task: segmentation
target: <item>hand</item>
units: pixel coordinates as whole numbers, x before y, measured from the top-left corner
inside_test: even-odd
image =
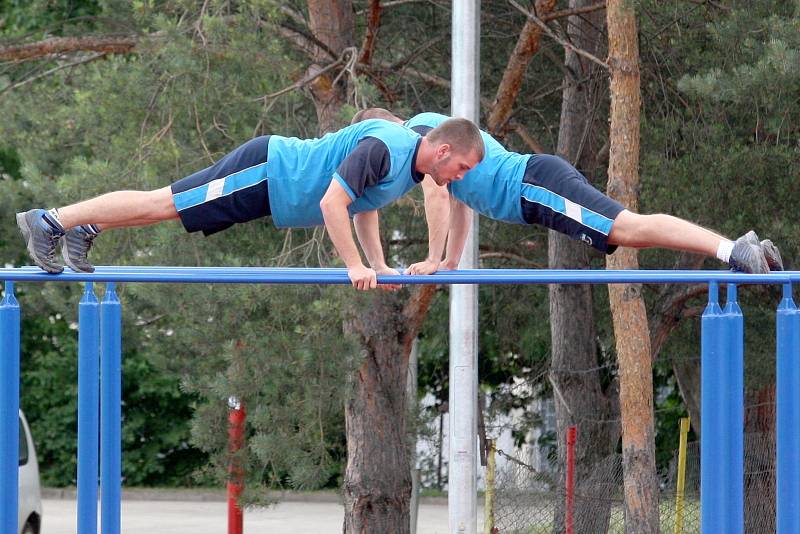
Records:
[[[435,273],[440,267],[440,262],[427,259],[424,261],[412,264],[405,270],[405,274],[418,275],[427,275]]]
[[[365,267],[362,263],[358,265],[350,268],[348,268],[348,275],[353,285],[357,290],[366,291],[377,287],[377,274],[373,269]]]
[[[399,275],[400,273],[396,270],[385,265],[379,267],[375,267],[375,272],[379,275]],[[378,287],[383,290],[394,292],[402,288],[402,284],[380,284]]]
[[[439,265],[439,270],[454,270],[458,269],[458,261],[454,261],[448,258],[444,258],[446,259]]]

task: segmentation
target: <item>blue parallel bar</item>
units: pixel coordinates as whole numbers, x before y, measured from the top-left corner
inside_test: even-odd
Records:
[[[778,534],[795,534],[800,532],[800,314],[792,298],[792,284],[784,284],[783,298],[777,310],[776,328],[777,332],[776,424],[777,482],[777,517],[776,528]]]
[[[744,530],[744,318],[737,300],[737,286],[731,283],[727,287],[727,302],[723,312],[728,340],[728,354],[722,353],[728,368],[728,382],[727,403],[729,408],[725,442],[729,444],[729,490],[728,509],[731,520],[726,531],[732,534],[743,534]]]
[[[708,303],[701,320],[701,510],[701,533],[707,534],[729,533],[728,490],[729,445],[726,440],[727,435],[726,424],[729,417],[728,410],[720,409],[726,405],[726,393],[728,378],[725,365],[725,325],[718,301],[719,289],[717,282],[709,283]]]
[[[100,444],[101,464],[101,534],[120,534],[121,480],[121,304],[116,296],[114,283],[107,283],[104,297],[100,306],[101,342],[101,431],[102,439]]]
[[[20,371],[20,308],[14,294],[14,282],[5,282],[5,294],[0,304],[0,530],[4,533],[18,533],[18,475],[19,453],[19,393]]]
[[[100,340],[99,303],[95,295],[92,282],[88,282],[79,305],[78,392],[78,453],[77,476],[77,530],[78,534],[97,534],[97,510],[99,459],[99,374]]]
[[[431,275],[378,275],[378,283],[405,284],[526,284],[577,283],[599,284],[616,283],[707,283],[711,282],[745,284],[782,284],[800,281],[800,271],[794,271],[754,275],[728,271],[616,270],[524,270],[477,269],[469,270],[442,271]],[[76,273],[70,270],[58,275],[52,275],[34,267],[10,268],[0,268],[0,280],[26,281],[89,282],[235,283],[282,284],[350,284],[345,269],[316,269],[312,268],[280,269],[257,267],[210,268],[194,267],[128,267],[99,266],[94,273]]]

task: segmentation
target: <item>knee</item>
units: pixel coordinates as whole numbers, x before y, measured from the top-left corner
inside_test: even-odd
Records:
[[[166,187],[149,191],[145,200],[151,207],[151,211],[155,219],[169,219],[177,217],[177,212],[174,203],[171,187]]]
[[[609,242],[613,244],[632,247],[637,247],[644,240],[648,233],[650,225],[657,224],[654,215],[644,215],[635,213],[628,210],[624,210],[618,216],[613,223],[611,231],[609,235]]]

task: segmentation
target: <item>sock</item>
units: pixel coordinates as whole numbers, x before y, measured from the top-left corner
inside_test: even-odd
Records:
[[[42,217],[44,221],[54,229],[64,234],[65,230],[58,217],[58,212],[56,208],[49,210],[45,211]]]
[[[93,224],[86,224],[88,225],[83,225],[81,226],[84,230],[85,231],[90,234],[95,235],[99,234],[102,230],[97,226]]]
[[[730,256],[734,246],[734,242],[729,240],[722,240],[719,245],[716,255],[717,258],[726,263],[730,263]]]

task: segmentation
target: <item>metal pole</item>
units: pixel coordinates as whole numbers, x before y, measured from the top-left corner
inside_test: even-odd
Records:
[[[450,413],[448,486],[449,526],[451,533],[475,534],[477,530],[477,416],[477,353],[478,287],[474,285],[452,285],[451,290],[450,313],[450,380],[449,401]],[[453,116],[464,117],[478,123],[479,109],[479,44],[480,0],[459,0],[453,3],[452,26],[452,64],[451,107]],[[478,219],[476,214],[459,266],[461,268],[477,267]]]
[[[566,486],[565,519],[565,528],[566,534],[574,534],[574,507],[575,485],[575,449],[577,438],[577,426],[570,426],[567,430]]]
[[[727,325],[728,349],[726,360],[728,368],[728,388],[727,397],[729,406],[727,427],[728,431],[727,442],[729,446],[728,488],[730,493],[727,500],[730,534],[742,534],[744,530],[744,321],[742,312],[737,300],[737,285],[727,284],[727,302],[722,314]]]
[[[11,533],[18,533],[18,475],[19,453],[19,393],[20,371],[20,308],[14,294],[14,283],[6,281],[5,286],[5,294],[0,304],[0,531]]]
[[[546,284],[563,283],[572,284],[659,283],[700,283],[773,284],[800,283],[800,271],[784,271],[767,274],[750,274],[718,270],[615,270],[501,269],[469,269],[437,272],[431,275],[378,275],[378,284]],[[0,280],[34,282],[90,282],[191,283],[195,284],[221,283],[351,285],[346,269],[324,269],[310,268],[280,269],[257,267],[206,268],[200,267],[119,267],[97,266],[95,273],[77,273],[70,270],[58,275],[49,274],[37,268],[0,268]]]
[[[244,467],[239,454],[244,444],[244,437],[246,412],[243,405],[237,397],[229,397],[228,436],[228,445],[230,456],[228,468],[229,479],[227,485],[228,507],[228,534],[243,534],[243,512],[238,501],[244,488]]]
[[[103,301],[100,306],[101,320],[101,494],[101,534],[120,534],[121,480],[121,306],[116,294],[114,283],[108,283]]]
[[[484,510],[484,534],[494,534],[495,530],[495,496],[496,474],[496,439],[487,439],[487,455],[485,499]]]
[[[79,307],[78,392],[78,453],[77,476],[77,533],[82,534],[97,532],[97,509],[99,458],[98,442],[99,434],[99,338],[99,304],[95,295],[92,282],[87,282]]]
[[[685,417],[680,420],[679,454],[678,459],[678,470],[676,496],[676,516],[674,534],[683,534],[684,498],[685,500],[685,478],[688,434],[690,427],[690,417]]]
[[[718,301],[718,282],[709,283],[708,303],[701,320],[701,417],[702,424],[701,441],[701,533],[706,534],[728,532],[728,518],[726,514],[728,490],[726,470],[729,466],[728,458],[729,446],[725,440],[727,436],[726,422],[728,418],[726,391],[728,379],[724,360],[727,356],[722,346],[724,339],[722,313]]]
[[[793,301],[791,284],[784,284],[783,298],[778,308],[776,324],[777,334],[777,364],[776,399],[777,423],[776,428],[777,484],[777,513],[776,530],[778,534],[800,533],[800,312]]]

